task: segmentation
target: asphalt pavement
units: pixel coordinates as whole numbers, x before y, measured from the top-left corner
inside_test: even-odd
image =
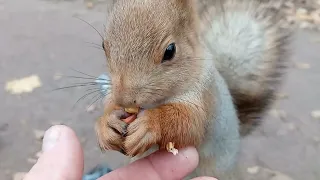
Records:
[[[54,0],[0,0],[0,86],[0,111],[2,115],[0,122],[0,179],[11,179],[15,173],[28,171],[32,166],[41,147],[41,133],[53,124],[63,123],[73,128],[81,140],[85,155],[85,169],[88,170],[98,163],[109,163],[114,169],[122,165],[123,156],[114,151],[103,155],[97,146],[93,127],[95,119],[100,115],[101,111],[99,104],[88,107],[95,99],[92,95],[76,104],[77,100],[86,94],[86,90],[97,88],[92,86],[85,86],[52,91],[57,88],[90,81],[91,76],[97,76],[104,72],[105,66],[104,52],[100,49],[101,37],[93,28],[76,17],[83,19],[102,33],[106,17],[104,0],[101,0],[92,6],[89,1],[73,0],[64,1]],[[242,155],[243,166],[249,178],[265,180],[274,178],[272,174],[284,180],[284,174],[292,179],[320,180],[320,155],[320,119],[316,117],[320,112],[320,33],[303,30],[297,30],[292,47],[293,51],[292,62],[283,88],[279,96],[279,100],[274,106],[260,128],[250,136],[243,140]],[[16,79],[22,79],[30,76],[38,77],[40,82],[39,87],[28,93],[13,94],[6,89],[7,83]],[[87,79],[69,78],[64,76],[76,76],[87,77]]]

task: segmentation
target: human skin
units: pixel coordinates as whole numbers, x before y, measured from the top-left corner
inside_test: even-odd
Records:
[[[66,126],[62,125],[58,125],[52,127],[46,131],[42,147],[43,153],[36,163],[27,174],[23,180],[40,180],[44,179],[49,180],[78,180],[82,179],[84,164],[83,151],[78,138],[73,130]],[[126,166],[113,171],[100,178],[100,180],[118,180],[131,179],[135,180],[136,179],[171,180],[182,179],[196,168],[198,161],[198,154],[195,148],[191,147],[180,150],[178,155],[174,157],[171,153],[165,152],[157,152],[145,158]],[[214,178],[208,177],[199,177],[192,180],[215,180]],[[136,172],[144,172],[143,174]]]

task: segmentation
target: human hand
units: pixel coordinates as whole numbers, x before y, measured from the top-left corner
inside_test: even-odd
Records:
[[[27,174],[23,180],[78,180],[82,179],[84,164],[83,152],[79,141],[74,131],[67,127],[62,125],[58,125],[50,128],[45,134],[42,147],[43,153],[37,162]],[[174,156],[166,152],[157,152],[147,157],[122,168],[117,169],[100,178],[100,180],[115,180],[136,179],[171,180],[182,179],[190,173],[191,173],[198,163],[198,155],[195,148],[180,149],[178,156]],[[215,180],[214,178],[206,177],[200,177],[193,180]],[[136,172],[144,172],[142,173],[138,173]]]

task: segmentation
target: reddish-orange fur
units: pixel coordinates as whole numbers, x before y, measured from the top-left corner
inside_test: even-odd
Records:
[[[205,130],[204,127],[206,127],[207,121],[203,116],[204,115],[200,111],[196,110],[185,104],[179,103],[181,104],[176,103],[174,104],[167,104],[155,109],[147,111],[146,114],[150,119],[150,125],[153,127],[159,127],[159,133],[161,137],[158,143],[160,146],[160,148],[165,148],[166,144],[170,142],[174,142],[176,148],[181,148],[189,146],[198,146],[201,144],[204,137]]]
[[[115,150],[121,150],[122,147],[127,155],[134,156],[143,153],[153,145],[157,144],[164,149],[169,142],[174,142],[176,148],[181,148],[189,146],[198,146],[203,142],[205,132],[205,128],[208,124],[207,120],[202,112],[204,107],[210,108],[206,106],[196,108],[186,103],[172,103],[170,104],[166,104],[154,109],[146,110],[142,116],[130,123],[127,129],[122,128],[122,120],[118,119],[118,121],[110,117],[112,113],[110,112],[105,113],[105,116],[99,119],[97,123],[96,128],[100,146],[104,149]],[[127,136],[124,138],[114,132],[111,128],[115,128],[119,131],[127,131]],[[108,104],[112,107],[106,107],[106,111],[115,106]],[[118,145],[120,147],[115,147],[114,145]]]

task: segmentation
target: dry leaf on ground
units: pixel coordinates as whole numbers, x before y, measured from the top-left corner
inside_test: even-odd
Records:
[[[296,68],[301,69],[310,69],[311,65],[310,67],[310,64],[304,63],[297,63],[295,64]]]
[[[40,130],[35,130],[33,131],[35,136],[37,140],[42,140],[44,136],[45,132],[46,131]]]
[[[27,162],[31,164],[35,164],[37,161],[38,160],[33,158],[29,158],[28,157]]]
[[[26,174],[26,172],[18,172],[13,175],[13,180],[23,180],[23,179]]]
[[[86,7],[90,9],[93,8],[94,5],[93,2],[87,2],[86,5]]]
[[[257,174],[259,172],[260,168],[261,167],[255,166],[247,168],[247,172],[250,174]]]
[[[278,99],[288,99],[289,97],[289,95],[285,93],[279,93],[276,95]]]
[[[252,167],[249,171],[251,171],[252,178],[249,179],[251,180],[255,180],[260,179],[267,180],[292,180],[294,179],[285,174],[278,171],[276,171],[269,169],[257,166],[256,167]]]
[[[286,120],[287,118],[287,113],[283,110],[275,109],[271,109],[269,112],[270,115],[281,120]]]
[[[55,79],[56,81],[61,79],[63,75],[60,73],[56,73],[53,77],[54,81]]]
[[[316,111],[312,111],[311,114],[314,119],[320,119],[320,110],[314,110]]]
[[[93,104],[89,106],[88,106],[86,110],[88,113],[91,113],[95,111],[97,107],[95,107],[97,106]]]
[[[37,152],[35,156],[38,158],[40,158],[42,154],[42,151],[38,151],[40,152]]]
[[[5,89],[7,91],[12,94],[16,94],[29,93],[33,91],[35,89],[41,87],[41,83],[40,79],[37,75],[34,75],[20,79],[18,79],[7,82]]]

